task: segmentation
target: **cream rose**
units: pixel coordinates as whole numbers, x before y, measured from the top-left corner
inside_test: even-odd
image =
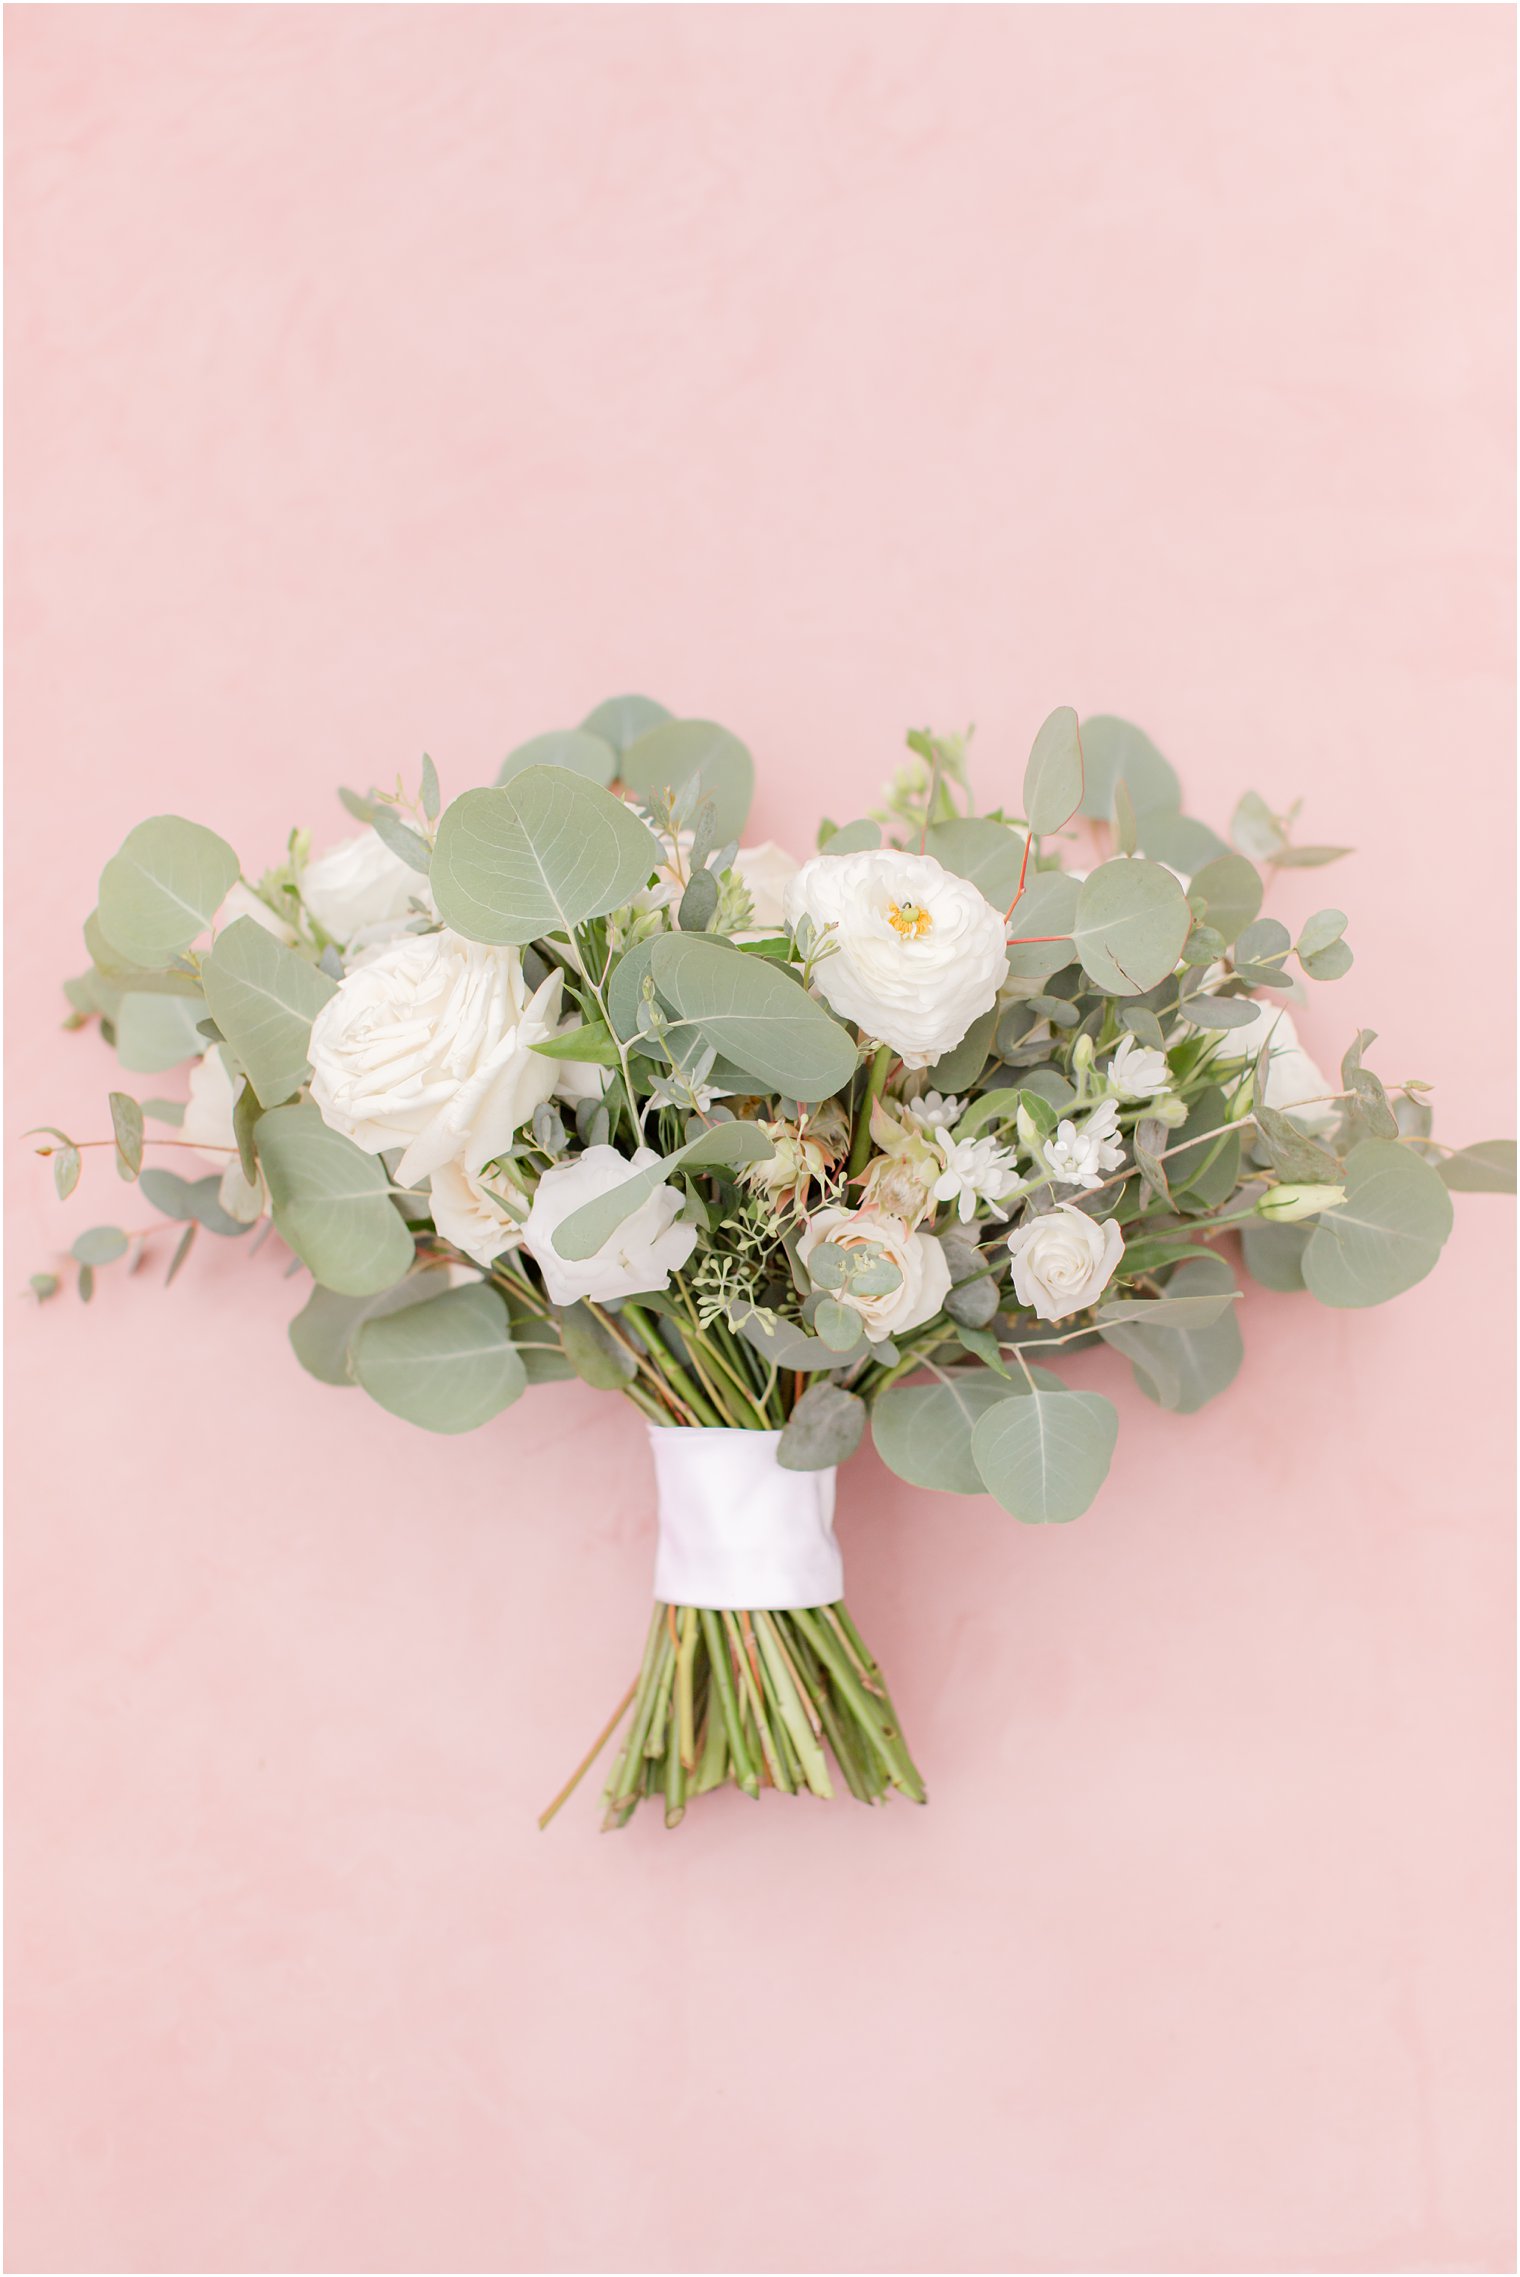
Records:
[[[1032,1218],[1007,1237],[1015,1292],[1021,1305],[1030,1306],[1041,1320],[1058,1321],[1093,1304],[1111,1280],[1125,1248],[1118,1224],[1111,1220],[1100,1223],[1071,1203],[1059,1203],[1051,1211]]]
[[[814,1214],[797,1245],[798,1260],[804,1264],[814,1249],[825,1241],[845,1251],[874,1243],[899,1271],[899,1286],[879,1296],[855,1293],[848,1282],[838,1293],[839,1300],[860,1314],[870,1340],[878,1343],[922,1325],[940,1311],[952,1285],[950,1267],[942,1246],[927,1233],[910,1229],[902,1220],[882,1211],[833,1205]]]
[[[371,1153],[402,1147],[401,1180],[419,1179],[455,1158],[474,1171],[507,1149],[514,1133],[551,1094],[563,1065],[530,1048],[554,1033],[560,1014],[561,976],[557,970],[530,996],[516,948],[481,945],[443,931],[399,939],[348,973],[316,1017],[310,1038],[311,1096],[328,1123]]]
[[[521,1221],[512,1208],[526,1212],[525,1199],[504,1181],[464,1167],[461,1161],[439,1164],[430,1177],[431,1213],[438,1234],[480,1265],[489,1265],[494,1259],[520,1245],[524,1235]]]
[[[814,985],[837,1014],[856,1023],[868,1037],[891,1047],[909,1067],[928,1066],[960,1042],[976,1017],[992,1008],[1006,973],[1006,923],[973,885],[943,869],[932,857],[883,849],[836,856],[821,854],[804,865],[785,891],[786,922],[794,930],[805,915],[817,930],[831,925],[830,950],[817,964]]]
[[[315,920],[334,941],[347,946],[377,927],[391,927],[407,917],[413,899],[432,906],[426,878],[392,852],[373,828],[367,828],[338,843],[306,866],[298,879],[302,902]]]
[[[668,1185],[661,1186],[620,1224],[595,1256],[579,1261],[563,1258],[553,1245],[554,1231],[582,1206],[612,1192],[634,1174],[661,1159],[652,1149],[639,1148],[630,1159],[609,1145],[599,1145],[545,1171],[536,1188],[524,1231],[525,1245],[537,1263],[552,1303],[566,1305],[582,1300],[601,1302],[667,1289],[671,1273],[684,1265],[697,1241],[697,1227],[675,1223],[684,1197]]]

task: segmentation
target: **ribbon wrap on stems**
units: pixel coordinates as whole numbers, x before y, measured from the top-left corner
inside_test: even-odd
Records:
[[[649,1435],[656,1471],[658,1532],[653,1594],[660,1603],[706,1609],[797,1610],[835,1604],[843,1598],[843,1564],[833,1529],[837,1469],[790,1471],[777,1462],[780,1431],[650,1426]]]

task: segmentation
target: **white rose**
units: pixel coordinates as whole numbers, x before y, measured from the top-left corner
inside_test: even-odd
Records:
[[[773,932],[785,924],[785,894],[791,879],[797,875],[800,866],[793,856],[773,841],[766,841],[754,847],[740,847],[732,866],[748,892],[753,906],[753,926],[764,932]]]
[[[521,1208],[523,1199],[504,1182],[465,1168],[459,1160],[438,1165],[430,1177],[431,1213],[438,1234],[483,1267],[522,1242],[522,1224],[510,1208],[513,1201]]]
[[[901,1274],[897,1288],[880,1295],[855,1294],[848,1282],[836,1295],[860,1315],[871,1341],[879,1342],[921,1326],[940,1311],[951,1287],[951,1272],[943,1247],[926,1232],[911,1230],[901,1219],[881,1211],[833,1205],[814,1214],[796,1247],[802,1264],[819,1244],[826,1242],[845,1250],[875,1243]]]
[[[1032,1218],[1008,1236],[1015,1293],[1021,1305],[1031,1307],[1040,1319],[1056,1322],[1093,1304],[1110,1281],[1122,1257],[1125,1246],[1118,1225],[1112,1220],[1100,1223],[1071,1203],[1059,1203],[1049,1212]]]
[[[1170,1070],[1164,1053],[1157,1049],[1139,1046],[1133,1034],[1125,1034],[1106,1071],[1107,1083],[1118,1097],[1130,1103],[1150,1099],[1167,1089],[1170,1082]]]
[[[1326,1095],[1339,1091],[1339,1083],[1328,1078],[1301,1045],[1291,1013],[1269,998],[1253,1002],[1253,1022],[1228,1030],[1222,1057],[1232,1060],[1255,1057],[1271,1034],[1270,1052],[1263,1104],[1286,1113],[1307,1133],[1323,1136],[1333,1129],[1338,1119],[1338,1104]]]
[[[514,1133],[551,1094],[562,1065],[531,1050],[554,1033],[559,1018],[561,977],[557,969],[530,998],[517,948],[473,943],[447,930],[398,940],[348,972],[313,1024],[309,1048],[312,1098],[328,1123],[371,1153],[403,1146],[400,1180],[418,1179],[457,1157],[472,1171],[505,1151]]]
[[[390,927],[405,919],[414,898],[431,907],[426,879],[391,851],[373,828],[369,827],[338,843],[305,867],[299,878],[300,895],[307,910],[334,941],[345,946],[378,926]]]
[[[883,849],[836,856],[821,854],[804,865],[785,891],[785,920],[793,930],[806,915],[817,930],[832,924],[830,952],[818,962],[814,984],[836,1013],[857,1024],[868,1037],[891,1047],[910,1068],[929,1065],[960,1042],[975,1019],[992,1008],[1006,973],[1006,922],[973,885],[943,869],[932,857]]]
[[[582,1300],[601,1302],[667,1289],[671,1273],[685,1264],[698,1238],[695,1225],[675,1223],[684,1197],[667,1184],[659,1187],[619,1225],[596,1255],[579,1262],[562,1257],[552,1244],[555,1230],[582,1206],[609,1193],[660,1158],[653,1150],[640,1147],[630,1159],[608,1145],[599,1145],[545,1171],[535,1191],[524,1232],[525,1245],[538,1264],[551,1302],[564,1306]]]
[[[232,1116],[238,1091],[219,1046],[212,1045],[190,1071],[186,1106],[179,1134],[184,1143],[202,1150],[220,1172],[226,1169],[230,1150],[237,1149]]]

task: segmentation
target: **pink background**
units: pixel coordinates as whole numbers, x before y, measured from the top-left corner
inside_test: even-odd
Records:
[[[88,1223],[145,1216],[100,1154],[65,1212],[20,1134],[41,1119],[100,1135],[111,1062],[57,1024],[99,864],[144,812],[180,808],[221,828],[257,869],[297,820],[340,834],[333,791],[436,757],[449,793],[487,778],[507,746],[631,685],[743,732],[764,769],[754,831],[807,844],[818,811],[858,812],[917,723],[976,723],[982,785],[1013,792],[1036,723],[1058,701],[1142,721],[1216,824],[1252,784],[1359,858],[1278,891],[1283,914],[1343,903],[1359,962],[1304,1023],[1331,1064],[1360,1021],[1388,1078],[1427,1077],[1449,1140],[1510,1129],[1512,14],[1508,9],[12,9],[10,19],[9,1291]],[[280,1261],[204,1242],[173,1291],[106,1273],[94,1306],[10,1307],[10,2263],[32,2270],[1499,2270],[1510,2266],[1511,1205],[1475,1197],[1429,1284],[1364,1317],[1253,1292],[1247,1375],[1197,1420],[1164,1417],[1100,1364],[1123,1414],[1116,1481],[1076,1527],[1022,1531],[988,1502],[918,1497],[863,1460],[843,1494],[852,1601],[888,1662],[935,1799],[927,1813],[728,1802],[603,1841],[589,1800],[533,1825],[632,1671],[649,1587],[649,1484],[638,1418],[578,1387],[554,1388],[468,1441],[433,1442],[296,1368]]]

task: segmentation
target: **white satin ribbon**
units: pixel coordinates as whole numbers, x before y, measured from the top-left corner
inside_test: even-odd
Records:
[[[781,1434],[728,1428],[649,1427],[649,1437],[656,1470],[658,1532],[653,1596],[662,1603],[714,1609],[791,1610],[836,1603],[843,1595],[842,1558],[833,1532],[836,1468],[792,1472],[775,1460]]]

